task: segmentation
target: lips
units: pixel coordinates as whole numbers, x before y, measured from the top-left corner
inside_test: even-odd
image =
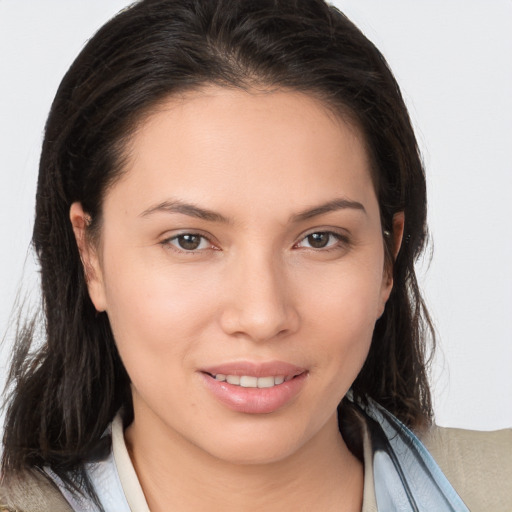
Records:
[[[229,363],[203,369],[200,373],[207,388],[221,404],[235,411],[250,414],[266,414],[276,411],[294,400],[303,387],[308,373],[306,369],[288,363],[275,361],[266,363],[239,362]]]
[[[239,362],[232,362],[204,368],[200,371],[214,376],[219,374],[224,375],[244,376],[244,375],[257,377],[276,376],[293,377],[307,371],[305,368],[279,361],[265,362],[258,363],[256,362],[243,361]]]

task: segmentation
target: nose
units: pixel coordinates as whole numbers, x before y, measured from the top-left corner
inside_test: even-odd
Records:
[[[230,269],[226,285],[220,320],[222,329],[228,334],[247,338],[258,342],[262,342],[289,335],[298,329],[300,319],[293,300],[293,292],[290,281],[277,259],[271,256],[253,255],[246,258],[240,258]]]

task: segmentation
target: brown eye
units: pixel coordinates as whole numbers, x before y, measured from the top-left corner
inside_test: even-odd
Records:
[[[314,249],[316,250],[327,249],[345,246],[348,244],[348,240],[343,236],[337,233],[329,231],[318,231],[305,236],[295,247],[300,248]]]
[[[182,234],[175,237],[170,240],[170,243],[176,246],[176,247],[185,251],[192,251],[200,249],[204,249],[208,244],[207,240],[203,236],[196,234],[188,233],[186,234]]]
[[[182,249],[189,250],[196,250],[199,246],[201,242],[201,237],[197,235],[190,235],[180,235],[177,239],[178,244]]]
[[[327,232],[321,232],[317,233],[313,233],[307,236],[307,241],[310,247],[318,249],[326,247],[329,243],[332,234]]]

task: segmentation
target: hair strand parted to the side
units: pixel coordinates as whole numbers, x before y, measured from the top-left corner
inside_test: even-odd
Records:
[[[394,287],[383,315],[377,323],[368,359],[352,387],[356,399],[374,398],[412,428],[420,428],[431,422],[432,410],[426,367],[433,330],[416,281],[414,265],[426,242],[426,188],[423,168],[412,127],[400,91],[382,55],[342,13],[320,0],[147,0],[135,4],[110,21],[87,44],[60,84],[47,122],[40,164],[33,242],[41,267],[46,339],[39,352],[27,359],[33,339],[29,328],[19,337],[10,377],[11,395],[5,422],[3,468],[5,473],[48,465],[69,484],[85,482],[78,465],[87,457],[120,406],[131,415],[129,380],[116,349],[106,313],[97,313],[89,298],[84,272],[69,219],[70,204],[78,200],[92,220],[88,230],[93,241],[101,226],[102,201],[108,189],[122,173],[127,145],[138,124],[166,97],[210,84],[248,89],[256,87],[290,89],[313,95],[334,111],[351,119],[362,133],[372,161],[373,179],[380,207],[383,230],[392,232],[394,214],[405,212],[404,241],[395,262],[391,262],[391,237],[385,237],[388,264],[392,267]]]

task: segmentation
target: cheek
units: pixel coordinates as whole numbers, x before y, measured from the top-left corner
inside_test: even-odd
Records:
[[[308,282],[315,283],[314,287],[303,287],[300,293],[301,297],[303,317],[309,335],[314,341],[313,346],[318,347],[319,367],[329,368],[333,379],[355,379],[367,356],[371,342],[376,321],[381,313],[383,273],[371,269],[379,268],[379,262],[370,266],[355,266],[330,273],[330,275],[315,275]]]
[[[347,297],[336,297],[343,305],[335,307],[336,302],[329,304],[321,311],[317,311],[317,315],[314,317],[315,329],[319,334],[319,357],[321,358],[320,365],[328,368],[339,377],[343,374],[343,378],[353,379],[359,372],[367,356],[371,342],[375,323],[374,315],[368,313],[367,304],[354,296]],[[347,298],[347,302],[340,301]]]
[[[307,280],[302,279],[303,284],[300,288],[301,302],[305,303],[304,312],[308,317],[315,318],[322,324],[331,325],[339,333],[361,330],[365,332],[369,330],[373,331],[374,324],[378,318],[381,305],[384,295],[384,278],[380,258],[375,260],[356,262],[350,265],[335,265],[327,272],[323,269],[318,272],[309,272]]]
[[[118,348],[129,373],[131,367],[145,366],[144,370],[150,373],[155,371],[160,363],[182,364],[186,361],[187,353],[194,349],[199,333],[210,323],[215,307],[215,285],[196,272],[179,272],[168,267],[153,265],[145,260],[140,261],[135,258],[131,260],[114,259],[109,263],[105,261],[105,291],[107,306],[107,312]]]

